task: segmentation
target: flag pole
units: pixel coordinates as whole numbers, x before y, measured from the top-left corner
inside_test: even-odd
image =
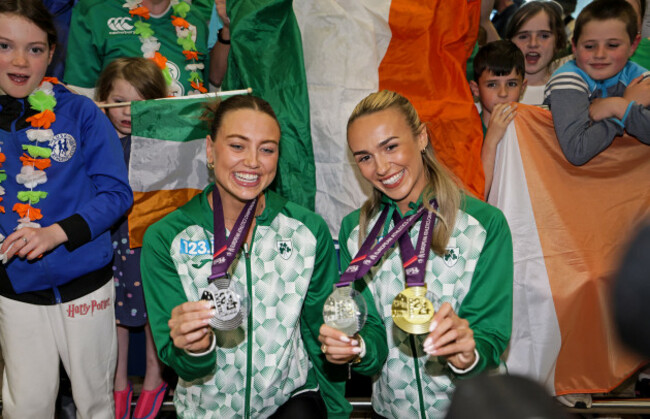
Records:
[[[156,100],[165,100],[188,99],[192,99],[203,98],[207,99],[219,97],[223,96],[227,96],[247,94],[252,94],[252,88],[248,87],[250,88],[244,89],[227,91],[206,93],[197,95],[190,95],[178,97],[174,97],[155,99]],[[121,102],[117,103],[98,103],[97,106],[102,109],[130,106],[133,102]]]

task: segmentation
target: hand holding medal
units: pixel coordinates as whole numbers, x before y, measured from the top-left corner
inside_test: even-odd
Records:
[[[395,242],[399,239],[407,280],[408,288],[396,297],[392,310],[396,325],[409,333],[419,334],[426,333],[434,314],[431,292],[427,292],[424,284],[425,268],[430,248],[429,242],[435,223],[435,214],[421,206],[415,213],[401,220],[396,213],[394,218],[395,226],[382,241],[373,246],[388,216],[388,207],[384,208],[377,221],[354,258],[341,277],[336,289],[324,303],[323,314],[325,325],[321,326],[319,340],[323,344],[322,351],[331,363],[344,363],[361,352],[358,339],[350,338],[363,328],[367,313],[366,300],[350,285],[356,280],[363,277]],[[425,213],[418,241],[418,254],[416,255],[407,231]]]
[[[209,302],[203,301],[196,301],[192,302],[187,302],[175,307],[171,313],[171,317],[168,323],[170,334],[175,346],[190,352],[199,353],[204,351],[209,348],[211,336],[210,329],[208,326],[209,321],[214,317],[214,310]]]
[[[469,322],[459,317],[454,311],[449,303],[443,303],[438,311],[433,318],[429,330],[429,334],[423,345],[424,352],[431,356],[439,356],[443,357],[451,364],[458,369],[463,370],[468,368],[476,362],[475,341],[473,337],[473,331],[469,326]]]

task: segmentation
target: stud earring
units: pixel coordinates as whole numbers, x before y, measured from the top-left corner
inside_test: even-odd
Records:
[[[214,170],[214,164],[211,162],[207,162],[206,165],[208,169],[213,170]]]

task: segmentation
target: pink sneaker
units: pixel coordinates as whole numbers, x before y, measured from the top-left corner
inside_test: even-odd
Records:
[[[121,391],[114,391],[115,413],[115,419],[130,419],[131,404],[133,393],[133,387],[131,382],[129,380],[127,388]]]
[[[159,387],[153,390],[143,390],[138,398],[135,410],[133,415],[133,419],[152,419],[156,417],[161,409],[168,386],[166,382],[163,381]]]

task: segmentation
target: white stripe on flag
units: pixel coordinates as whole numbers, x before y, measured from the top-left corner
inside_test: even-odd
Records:
[[[188,189],[195,189],[202,190],[209,182],[209,172],[206,166],[206,157],[205,153],[206,139],[204,138],[182,142],[168,141],[136,136],[132,137],[131,158],[129,168],[129,181],[134,192],[147,192],[159,190]]]
[[[506,217],[512,233],[514,256],[513,323],[512,335],[507,357],[508,372],[525,375],[543,384],[554,395],[554,379],[555,363],[561,347],[561,336],[552,296],[548,274],[545,264],[527,184],[514,121],[508,127],[504,137],[498,147],[492,187],[487,201],[502,210]]]
[[[316,211],[323,216],[334,236],[338,235],[341,219],[348,213],[360,207],[372,189],[358,173],[354,162],[349,154],[346,139],[346,126],[349,115],[360,100],[378,89],[379,81],[378,69],[388,47],[392,35],[387,21],[391,2],[387,0],[340,1],[336,0],[321,0],[317,1],[295,1],[293,6],[301,32],[310,103],[311,130],[316,168]]]

